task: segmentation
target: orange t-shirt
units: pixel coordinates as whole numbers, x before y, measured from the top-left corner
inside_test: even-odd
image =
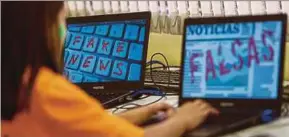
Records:
[[[31,97],[30,107],[29,111],[24,112],[17,114],[15,118],[11,121],[1,121],[2,129],[2,137],[140,137],[144,136],[144,130],[132,124],[127,121],[116,116],[111,115],[105,111],[101,104],[91,97],[78,87],[72,84],[60,75],[56,74],[47,68],[41,68],[36,78],[36,79]]]

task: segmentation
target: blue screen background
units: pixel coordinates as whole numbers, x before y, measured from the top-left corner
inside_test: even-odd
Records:
[[[267,21],[265,22],[247,22],[219,24],[204,24],[190,25],[186,26],[185,47],[185,54],[183,80],[183,87],[182,96],[186,98],[191,98],[195,97],[200,98],[211,98],[246,99],[276,99],[278,95],[278,83],[280,59],[281,36],[282,32],[282,25],[281,21]]]
[[[79,24],[68,24],[67,34],[65,42],[64,60],[65,66],[63,74],[73,83],[107,82],[114,81],[140,81],[142,69],[142,61],[144,54],[145,45],[144,44],[146,28],[145,26],[146,20],[127,20],[123,21]]]

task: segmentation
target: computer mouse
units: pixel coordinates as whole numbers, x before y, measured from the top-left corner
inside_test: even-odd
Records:
[[[161,111],[162,112],[159,112],[150,118],[139,126],[144,127],[154,124],[161,122],[167,119],[167,117],[168,117],[166,113]]]

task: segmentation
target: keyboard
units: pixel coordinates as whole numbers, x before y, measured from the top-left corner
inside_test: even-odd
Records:
[[[257,114],[251,113],[253,114],[246,112],[242,113],[238,113],[237,114],[238,110],[231,109],[226,112],[233,112],[230,114],[222,114],[222,113],[218,116],[209,116],[202,125],[195,129],[186,133],[185,133],[184,137],[214,137],[238,131],[262,123],[261,116],[256,113]],[[258,111],[254,110],[252,110],[256,112]]]
[[[168,86],[169,76],[169,72],[170,74],[170,84],[169,88],[173,88],[177,90],[179,90],[179,86],[180,72],[178,71],[170,71],[170,72],[166,70],[153,70],[152,74],[153,78],[153,81],[151,78],[151,74],[149,70],[148,69],[145,73],[145,85],[152,85],[157,84],[155,85],[167,87]]]
[[[64,74],[72,83],[101,82],[116,81],[139,81],[141,77],[142,62],[144,50],[145,25],[145,21],[141,20],[132,20],[134,21],[111,22],[107,22],[100,24],[78,25],[68,25],[68,31],[65,43],[64,60],[65,63]]]
[[[233,119],[235,118],[231,119],[236,121],[231,121],[230,123],[224,124],[217,124],[203,125],[193,130],[186,133],[185,133],[184,137],[214,137],[226,135],[226,134],[231,133],[245,129],[250,127],[255,126],[262,123],[259,116],[252,116],[254,117],[250,117],[239,119]]]

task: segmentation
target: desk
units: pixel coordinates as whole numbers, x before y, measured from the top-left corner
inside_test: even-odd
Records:
[[[268,135],[263,137],[289,137],[289,117],[287,117],[279,120],[277,120],[269,124],[254,127],[241,131],[240,131],[236,133],[224,136],[225,137],[252,137],[255,135]]]
[[[178,105],[178,98],[180,97],[176,96],[178,95],[170,96],[171,95],[167,96],[161,100],[159,101],[161,102],[165,102],[173,106],[173,107],[177,107]],[[139,104],[141,105],[148,104],[146,103],[152,102],[158,99],[159,98],[161,97],[157,96],[150,96],[150,97],[139,100],[134,101],[133,103]],[[289,85],[289,81],[284,81],[283,85],[284,87],[288,85]],[[110,112],[111,112],[115,109],[113,108],[111,109],[107,110]],[[116,113],[122,112],[124,110],[118,110]],[[288,89],[286,93],[288,92],[289,94]]]
[[[224,136],[225,137],[250,137],[257,134],[263,134],[267,133],[275,135],[269,137],[289,137],[289,117],[288,117],[285,119],[279,120],[267,125],[265,125],[254,127],[235,133]],[[178,96],[167,96],[167,97],[162,99],[160,102],[165,102],[175,107],[179,106],[178,105]],[[147,103],[152,102],[160,98],[159,96],[150,96],[150,97],[140,100],[135,101],[133,102],[139,104],[143,105]],[[120,110],[115,113],[123,112],[122,111],[124,110]],[[109,111],[111,112],[115,109],[111,109]],[[289,108],[287,105],[288,109],[289,109]],[[275,129],[270,129],[273,128]],[[285,125],[286,123],[286,127]],[[276,128],[277,127],[279,128]]]
[[[266,125],[263,125],[254,127],[231,134],[224,136],[225,137],[250,137],[254,135],[261,134],[269,134],[273,136],[267,136],[270,137],[289,137],[289,116],[287,113],[287,118],[283,118]],[[178,98],[180,98],[176,95],[172,96],[167,96],[158,102],[165,102],[173,106],[173,107],[177,107],[178,105]],[[160,98],[160,96],[150,96],[150,97],[139,100],[132,102],[134,103],[142,105],[152,102]],[[284,82],[284,86],[289,85],[289,84],[288,80],[287,82]],[[287,111],[289,108],[289,104],[285,105],[282,107],[287,107]],[[115,112],[118,113],[123,111],[125,110],[119,110]],[[107,111],[112,112],[114,109],[114,108]]]

